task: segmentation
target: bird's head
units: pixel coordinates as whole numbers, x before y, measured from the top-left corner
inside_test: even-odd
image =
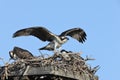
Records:
[[[14,54],[13,51],[9,51],[9,54],[11,58],[12,58]]]
[[[69,40],[69,38],[65,36],[61,36],[63,37],[60,37],[62,41],[65,40]]]
[[[59,38],[61,39],[64,44],[66,42],[70,39],[65,36],[63,36]]]
[[[16,60],[17,59],[17,55],[12,51],[9,51],[10,58]]]

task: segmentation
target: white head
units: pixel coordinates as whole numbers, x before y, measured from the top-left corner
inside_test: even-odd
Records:
[[[14,60],[18,59],[17,55],[12,52],[14,51],[9,51],[9,54],[12,60],[13,58]]]
[[[65,36],[61,36],[63,37],[60,37],[61,41],[64,43],[68,41],[70,39]]]

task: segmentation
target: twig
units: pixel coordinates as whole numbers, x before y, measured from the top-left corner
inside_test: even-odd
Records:
[[[90,56],[86,56],[86,59],[84,59],[85,61],[92,60],[96,60],[93,58],[88,57]]]

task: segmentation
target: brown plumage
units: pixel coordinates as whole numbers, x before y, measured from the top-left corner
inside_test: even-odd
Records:
[[[59,36],[69,36],[79,41],[79,42],[83,42],[81,43],[85,42],[87,34],[86,36],[86,34],[83,29],[79,28],[73,28],[68,30],[67,30],[61,33]]]
[[[16,60],[17,59],[30,59],[35,57],[31,54],[33,53],[31,53],[27,50],[17,47],[13,47],[15,48],[11,51],[9,51],[9,54],[11,58],[12,59]]]
[[[66,36],[69,36],[73,38],[82,43],[85,42],[87,34],[86,36],[86,34],[84,30],[80,28],[74,28],[67,30],[63,32],[59,35],[54,34],[47,29],[46,28],[37,26],[38,27],[32,27],[23,29],[16,31],[13,35],[13,37],[26,36],[27,36],[31,35],[36,37],[43,41],[49,41],[50,43],[46,46],[39,49],[42,50],[57,50],[55,49],[61,47],[61,45],[65,43],[67,40],[68,42],[68,37]]]

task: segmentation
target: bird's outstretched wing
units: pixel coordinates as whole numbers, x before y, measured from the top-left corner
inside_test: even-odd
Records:
[[[77,40],[82,43],[86,40],[86,36],[87,36],[84,30],[80,28],[74,28],[67,30],[61,33],[59,36],[71,36],[71,37],[76,39]]]
[[[31,35],[36,37],[43,41],[52,41],[55,35],[45,28],[43,27],[29,27],[31,28],[27,28],[16,31],[13,35],[13,39],[15,37],[23,36],[27,36]]]

